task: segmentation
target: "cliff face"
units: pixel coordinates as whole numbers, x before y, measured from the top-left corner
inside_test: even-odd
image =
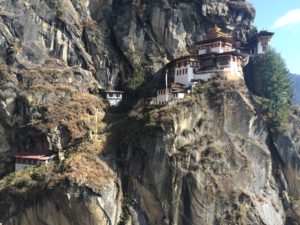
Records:
[[[0,0],[0,177],[13,171],[12,152],[30,152],[65,151],[65,160],[35,169],[28,169],[11,174],[0,180],[0,223],[7,225],[24,224],[68,225],[97,224],[125,225],[180,224],[261,224],[274,225],[291,224],[298,224],[298,155],[297,132],[291,127],[289,131],[270,137],[255,112],[244,84],[229,84],[222,80],[214,81],[198,88],[198,95],[191,96],[181,103],[156,109],[139,106],[128,115],[111,115],[99,93],[100,88],[120,86],[140,62],[145,60],[147,75],[155,77],[167,62],[186,50],[186,46],[196,41],[202,40],[207,29],[216,24],[232,34],[237,40],[244,41],[255,31],[251,24],[255,14],[253,7],[245,1],[159,0],[152,1],[104,0],[77,1],[73,0],[9,1]],[[88,135],[92,130],[94,134],[93,138]],[[299,121],[295,113],[294,121]]]
[[[285,215],[281,200],[278,196],[279,190],[272,174],[272,160],[267,145],[267,133],[259,122],[243,88],[239,88],[240,84],[235,86],[223,86],[222,82],[210,84],[200,96],[194,96],[178,104],[151,111],[149,117],[143,126],[127,138],[120,148],[122,158],[126,159],[124,165],[127,182],[124,190],[135,200],[138,208],[144,208],[144,213],[150,224],[271,224],[284,224]]]
[[[146,59],[147,67],[146,72],[153,76],[169,60],[176,56],[176,50],[183,51],[187,45],[202,38],[208,28],[216,23],[228,31],[232,30],[233,35],[241,40],[245,40],[252,32],[251,22],[254,17],[254,10],[248,3],[241,1],[130,1],[59,1],[55,0],[43,1],[2,1],[0,3],[1,9],[0,16],[0,50],[1,79],[0,94],[1,103],[0,108],[1,155],[0,160],[0,175],[5,173],[11,167],[9,157],[11,150],[25,151],[40,150],[59,150],[83,137],[86,129],[84,117],[88,114],[94,114],[99,110],[96,106],[102,107],[93,94],[97,94],[101,88],[123,84],[124,80],[141,59]]]
[[[7,209],[16,212],[23,212],[11,217],[3,223],[9,225],[20,224],[24,225],[41,224],[70,225],[72,224],[88,225],[111,224],[116,224],[121,214],[121,203],[120,199],[121,195],[119,195],[118,190],[113,183],[107,189],[103,189],[101,193],[96,193],[81,187],[63,188],[52,189],[44,192],[42,196],[34,197],[26,202],[19,202],[14,203]]]

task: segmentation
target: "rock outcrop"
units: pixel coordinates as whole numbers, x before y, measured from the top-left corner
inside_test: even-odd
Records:
[[[149,117],[136,131],[129,135],[120,147],[121,158],[125,159],[124,166],[126,183],[125,190],[134,199],[138,208],[142,208],[149,224],[269,224],[284,224],[285,215],[281,200],[278,196],[280,192],[272,174],[272,159],[267,146],[267,133],[259,121],[247,99],[245,91],[237,86],[222,86],[222,82],[213,83],[205,88],[202,94],[188,98],[184,102],[154,110],[149,113]]]
[[[77,187],[52,189],[40,194],[40,196],[31,198],[30,201],[24,202],[19,201],[11,204],[7,211],[16,212],[23,212],[16,215],[13,215],[3,223],[9,225],[20,224],[24,225],[41,224],[70,225],[77,224],[84,225],[117,224],[121,213],[121,195],[116,187],[114,183],[113,183],[109,186],[97,193],[87,189]]]
[[[143,64],[148,80],[154,80],[166,63],[186,51],[186,47],[192,43],[203,39],[207,29],[217,24],[239,41],[244,43],[256,32],[252,24],[256,12],[249,2],[241,0],[145,0],[92,0],[86,1],[64,0],[0,0],[0,178],[0,222],[4,225],[28,224],[63,225],[105,224],[114,225],[148,225],[161,224],[184,225],[215,224],[268,225],[299,224],[299,181],[298,177],[299,159],[298,135],[295,121],[287,133],[269,134],[252,106],[244,83],[230,84],[223,80],[216,80],[198,87],[197,94],[190,96],[182,102],[159,108],[144,107],[138,104],[129,114],[111,115],[100,95],[100,89],[121,87],[138,65]],[[45,153],[50,152],[65,152],[65,159],[34,169],[27,169],[13,173],[13,154],[23,152]],[[299,116],[295,114],[293,119],[298,122]]]

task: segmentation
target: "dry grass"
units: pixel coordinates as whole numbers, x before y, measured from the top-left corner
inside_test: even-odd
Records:
[[[89,19],[91,20],[88,20],[84,22],[84,26],[90,31],[92,31],[97,35],[102,35],[102,33],[99,26],[96,22],[96,21]]]
[[[9,205],[16,197],[20,197],[23,200],[39,193],[43,190],[50,185],[51,181],[54,181],[54,174],[53,172],[55,168],[55,163],[50,163],[39,167],[34,168],[30,167],[12,173],[0,180],[0,207],[5,207],[5,205]]]
[[[60,178],[63,179],[67,178],[69,180],[73,183],[82,184],[93,189],[102,187],[116,179],[116,173],[113,172],[108,165],[106,165],[103,161],[99,159],[99,156],[104,149],[106,145],[106,136],[102,136],[97,139],[97,138],[90,142],[85,142],[80,145],[76,152],[70,155],[65,161],[63,167],[63,171],[60,175]]]
[[[47,131],[49,129],[56,128],[60,123],[67,127],[70,133],[73,138],[77,138],[82,136],[86,133],[89,126],[93,124],[93,120],[90,124],[91,118],[93,119],[97,111],[98,121],[102,121],[104,114],[103,110],[106,106],[98,97],[86,93],[82,93],[70,86],[65,86],[63,85],[59,86],[39,85],[31,88],[30,93],[32,96],[38,95],[42,96],[47,95],[55,97],[53,100],[46,104],[40,104],[32,103],[31,108],[43,112],[40,117],[36,118],[31,118],[29,125],[39,129]],[[99,122],[98,125],[99,129],[103,128],[103,123]]]

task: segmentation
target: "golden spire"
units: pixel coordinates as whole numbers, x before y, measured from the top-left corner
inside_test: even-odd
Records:
[[[221,30],[221,28],[219,28],[215,23],[215,26],[214,27],[209,29],[207,34],[206,35],[206,39],[213,39],[222,37],[225,38],[232,38],[232,36],[228,34],[223,33]]]

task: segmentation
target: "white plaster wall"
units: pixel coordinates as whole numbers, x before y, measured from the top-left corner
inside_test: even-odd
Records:
[[[223,53],[223,49],[224,50],[220,45],[219,47],[215,47],[211,48],[211,52],[219,53]]]
[[[175,68],[175,77],[174,82],[176,83],[185,84],[183,85],[188,85],[193,76],[193,70],[189,64],[185,67]],[[184,70],[184,72],[187,68],[187,73],[181,74],[182,75],[177,75],[177,71],[182,70]]]
[[[161,102],[165,102],[166,100],[166,94],[158,94],[158,90],[157,93],[157,95],[156,100]],[[171,91],[172,90],[168,90],[168,101],[172,98],[172,94],[170,93]]]
[[[106,98],[109,102],[110,106],[118,106],[119,104],[122,100],[122,95],[121,93],[119,97],[116,96],[118,95],[114,93],[111,98],[107,92],[106,97]]]
[[[27,167],[36,167],[36,165],[25,164],[17,163],[15,165],[15,171],[21,170]]]
[[[216,76],[216,73],[214,72],[206,72],[208,73],[196,74],[195,73],[194,79],[198,80],[207,81],[212,78]]]
[[[165,102],[166,100],[166,95],[164,94],[160,94],[162,95],[157,95],[157,96],[156,100],[160,102]],[[168,97],[169,98],[170,98],[169,94]]]
[[[207,54],[206,53],[207,50],[205,49],[200,49],[198,52],[199,55]]]
[[[108,99],[110,106],[118,106],[119,104],[122,100],[123,99]]]
[[[175,97],[173,93],[172,94],[170,89],[168,93],[168,101],[183,99],[185,97],[185,93],[177,93],[177,97]],[[158,94],[158,91],[157,94],[156,98],[154,98],[155,101],[162,102],[166,102],[166,94]]]
[[[261,42],[258,42],[257,47],[257,53],[259,54],[263,54],[264,53],[263,48]]]
[[[230,63],[230,71],[233,73],[240,73],[242,70],[242,68],[237,61],[233,62],[232,60]]]
[[[185,93],[178,93],[177,99],[183,99],[185,97]]]
[[[188,79],[186,84],[184,84],[188,86],[190,83],[193,78],[194,80],[194,73],[193,69],[189,64],[188,67]]]

